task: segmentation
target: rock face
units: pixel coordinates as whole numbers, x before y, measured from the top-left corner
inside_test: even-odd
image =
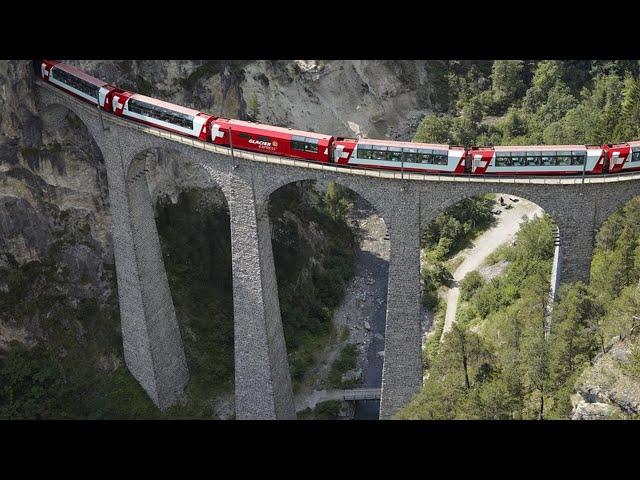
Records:
[[[113,251],[110,229],[108,186],[104,163],[100,151],[79,119],[71,112],[55,107],[40,112],[35,105],[35,85],[30,61],[0,61],[0,306],[0,359],[17,342],[29,347],[54,343],[48,319],[52,317],[51,308],[36,301],[44,291],[46,297],[59,299],[55,318],[62,320],[55,326],[81,342],[87,327],[73,319],[74,309],[94,304],[117,312]],[[422,115],[430,109],[429,65],[424,62],[314,61],[69,61],[94,75],[124,88],[216,114],[329,133],[410,139]],[[202,180],[175,151],[147,151],[148,181],[153,201],[161,197],[176,201],[182,189],[202,186]],[[97,366],[104,371],[114,371],[121,367],[118,355],[111,351],[96,359]],[[210,191],[206,201],[227,208],[220,192]],[[309,238],[318,237],[317,232],[307,227]],[[62,347],[57,355],[67,355]]]
[[[609,351],[596,357],[593,367],[587,368],[580,376],[575,387],[577,394],[572,398],[573,408],[571,418],[575,420],[604,419],[619,418],[617,419],[632,418],[640,414],[640,379],[630,374],[628,370],[631,349],[638,343],[638,339],[628,338],[615,343]]]
[[[433,80],[435,68],[433,62],[417,61],[357,61],[347,60],[325,61],[156,61],[108,61],[68,61],[104,80],[138,92],[219,115],[343,136],[361,135],[367,137],[411,140],[422,116],[433,109]]]
[[[113,264],[107,221],[107,195],[106,174],[99,151],[78,119],[63,111],[36,112],[31,63],[24,61],[1,61],[0,66],[0,103],[2,110],[0,117],[0,268],[13,269],[35,262],[51,260],[65,270],[66,280],[63,292],[74,302],[90,297],[106,298],[111,287],[102,281],[103,264]],[[61,127],[49,128],[48,120],[53,115],[62,115],[65,119]]]

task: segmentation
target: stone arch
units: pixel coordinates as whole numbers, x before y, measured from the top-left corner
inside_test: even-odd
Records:
[[[345,174],[335,174],[319,173],[312,171],[288,172],[284,174],[280,173],[276,174],[267,168],[266,172],[262,171],[262,177],[259,185],[256,186],[256,200],[259,205],[265,205],[273,193],[284,186],[293,183],[305,181],[328,180],[332,181],[354,192],[364,199],[382,216],[386,216],[386,212],[378,200],[376,193],[381,188],[385,188],[379,183],[371,184],[371,179],[355,179],[353,175]]]
[[[194,189],[201,192],[194,197],[189,194],[188,199],[197,198],[200,205],[213,197],[213,203],[220,204],[228,219],[221,219],[221,228],[227,228],[221,235],[226,243],[229,226],[229,201],[221,173],[206,168],[208,164],[202,160],[202,154],[190,148],[176,148],[171,144],[152,141],[140,149],[141,145],[137,145],[136,152],[127,155],[126,188],[131,214],[134,249],[139,265],[156,264],[163,267],[156,272],[156,276],[165,278],[159,280],[164,299],[163,303],[170,312],[168,321],[175,324],[175,343],[187,351],[186,358],[197,363],[187,363],[191,375],[200,385],[203,373],[199,360],[206,356],[202,346],[212,338],[210,332],[191,322],[197,312],[199,318],[203,318],[203,310],[212,305],[207,298],[201,298],[203,309],[187,309],[183,296],[175,297],[181,292],[171,280],[184,282],[184,276],[171,277],[170,258],[161,256],[166,246],[161,240],[159,233],[161,226],[155,222],[157,201],[168,194],[173,204],[177,203],[183,193]],[[231,283],[231,271],[227,272],[227,267],[231,267],[231,253],[227,256],[218,257],[222,262],[206,263],[224,269],[220,285],[230,294],[219,302],[225,305],[224,312],[232,304]],[[143,237],[147,243],[151,237],[158,239],[156,259],[150,261],[146,258],[154,248],[137,248]],[[218,351],[230,351],[233,360],[234,344],[232,339],[230,344],[224,343],[224,347],[211,352],[213,361]],[[211,321],[222,321],[222,316],[212,310],[207,315]],[[226,252],[232,250],[230,241],[226,247],[207,251]],[[222,330],[228,331],[229,324],[225,320],[224,325],[220,324]],[[193,261],[183,264],[192,266],[188,272],[195,272]],[[233,313],[231,309],[229,320],[233,330]],[[209,236],[210,246],[218,244]],[[229,367],[226,361],[220,363],[233,369],[233,361]],[[226,394],[219,398],[226,400]]]
[[[536,188],[529,188],[514,184],[503,183],[475,184],[453,184],[449,185],[445,184],[440,184],[435,191],[442,194],[435,203],[426,198],[431,192],[422,192],[424,208],[422,212],[422,229],[426,228],[429,223],[438,215],[463,200],[484,195],[493,193],[522,198],[535,204],[544,210],[557,224],[558,208],[558,203],[557,199]]]
[[[92,141],[100,148],[103,158],[105,157],[101,147],[98,134],[101,128],[98,117],[90,118],[80,105],[73,101],[67,101],[66,99],[59,101],[55,98],[51,92],[40,92],[40,107],[39,111],[40,117],[44,124],[50,124],[61,121],[70,113],[79,121],[90,136]]]
[[[361,380],[366,388],[381,388],[384,357],[377,353],[384,350],[384,338],[386,326],[386,306],[387,302],[389,247],[388,228],[385,217],[385,212],[380,210],[362,192],[367,192],[366,188],[352,189],[353,184],[343,181],[343,177],[322,175],[302,178],[287,177],[287,181],[272,182],[271,187],[277,183],[278,187],[272,190],[264,204],[269,205],[273,198],[284,188],[300,182],[333,182],[354,195],[356,211],[362,212],[361,222],[365,219],[368,225],[373,225],[372,231],[362,230],[364,245],[363,251],[358,248],[354,261],[354,271],[345,288],[345,296],[335,308],[331,322],[338,325],[338,331],[348,327],[350,343],[357,344],[365,341],[368,348],[358,354],[368,358],[369,371],[361,371]],[[356,407],[356,414],[369,418],[378,418],[378,406],[369,402],[361,402]],[[343,341],[337,339],[331,350],[338,353],[347,343]],[[278,268],[278,257],[275,247],[276,237],[274,236],[273,254]],[[292,378],[295,380],[295,366],[290,364]],[[304,382],[316,380],[307,376]],[[283,309],[283,323],[287,320]],[[288,356],[292,361],[291,349]]]
[[[207,164],[201,157],[202,153],[198,152],[194,155],[193,149],[179,145],[169,144],[162,142],[154,142],[147,146],[137,148],[135,152],[130,154],[127,159],[127,168],[126,177],[128,182],[134,181],[136,177],[145,174],[149,185],[152,198],[157,193],[154,189],[160,190],[194,188],[220,190],[224,199],[224,204],[228,207],[230,192],[227,183],[223,177],[223,173]],[[150,177],[150,174],[156,173],[163,168],[171,168],[171,180],[175,180],[171,185],[165,183],[164,188],[155,182],[159,179]]]

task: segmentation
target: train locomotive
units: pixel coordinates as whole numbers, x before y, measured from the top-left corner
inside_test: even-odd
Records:
[[[474,146],[467,148],[461,146],[342,137],[220,117],[121,89],[89,75],[77,68],[56,60],[33,60],[33,69],[38,78],[106,112],[136,122],[169,131],[205,142],[243,150],[295,158],[307,161],[361,168],[458,175],[592,175],[636,171],[640,170],[640,141],[604,145],[506,146]]]

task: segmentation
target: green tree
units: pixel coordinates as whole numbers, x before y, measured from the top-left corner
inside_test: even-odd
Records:
[[[495,105],[502,111],[516,100],[524,94],[525,86],[523,78],[524,62],[520,60],[496,60],[493,64],[491,77],[492,83],[492,88]]]
[[[329,182],[326,194],[326,200],[327,210],[331,218],[335,221],[346,222],[346,213],[349,207],[349,203],[346,196],[345,188],[334,182]]]
[[[420,123],[417,131],[414,137],[414,142],[435,143],[448,144],[453,142],[451,133],[453,125],[453,117],[446,115],[435,115],[431,114],[425,116]]]
[[[459,284],[460,292],[460,298],[465,301],[467,301],[471,299],[475,292],[485,284],[484,278],[482,276],[478,271],[474,270],[466,274]]]

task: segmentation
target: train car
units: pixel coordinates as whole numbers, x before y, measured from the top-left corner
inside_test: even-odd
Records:
[[[599,146],[571,145],[560,145],[544,146],[539,145],[535,146],[512,146],[474,147],[469,150],[467,157],[467,167],[472,174],[544,175],[576,175],[584,173],[592,174],[601,172],[604,159],[603,148]]]
[[[629,145],[630,151],[626,161],[622,169],[624,171],[635,171],[640,170],[640,141],[633,141],[626,143]]]
[[[640,170],[640,142],[636,141],[632,142],[627,142],[619,144],[608,144],[603,147],[605,159],[605,165],[603,171],[606,173],[615,173]]]
[[[142,95],[121,91],[113,96],[113,111],[116,115],[126,117],[141,123],[197,138],[203,141],[208,141],[210,126],[215,117],[196,110],[184,107]]]
[[[435,144],[431,144],[385,140],[359,139],[357,143],[356,148],[348,162],[349,165],[364,167],[433,173],[464,173],[465,163],[465,151],[464,147]]]
[[[357,143],[356,139],[345,138],[341,137],[337,137],[333,143],[332,153],[331,160],[335,163],[341,165],[348,165],[351,158]]]
[[[109,113],[113,110],[111,104],[113,94],[123,91],[107,83],[91,76],[76,68],[58,61],[53,61],[44,60],[40,61],[34,61],[34,70],[39,77],[61,89],[67,91],[73,95],[98,106]]]
[[[330,150],[334,141],[334,137],[330,135],[308,132],[244,121],[221,118],[216,118],[211,127],[211,139],[213,143],[240,149],[275,155],[299,158],[312,161],[328,163],[332,160]]]

